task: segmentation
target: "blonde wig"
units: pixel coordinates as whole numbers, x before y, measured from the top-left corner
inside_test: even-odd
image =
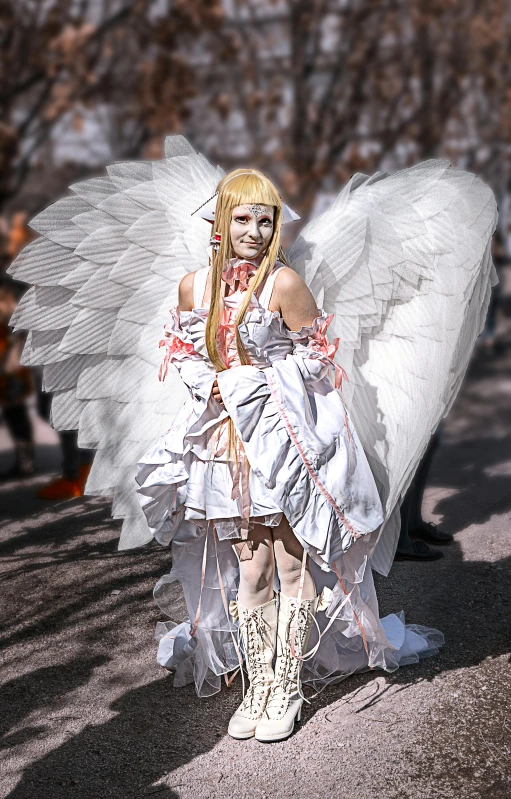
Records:
[[[266,176],[256,170],[238,169],[225,176],[217,187],[218,195],[215,213],[214,231],[222,234],[219,250],[213,253],[212,266],[211,298],[206,330],[206,344],[209,356],[217,371],[224,371],[227,367],[219,354],[217,338],[219,323],[223,308],[222,287],[222,272],[233,255],[230,232],[232,212],[235,207],[246,204],[260,204],[274,207],[273,233],[256,273],[255,279],[245,294],[238,310],[235,322],[236,330],[236,344],[241,363],[245,365],[250,363],[239,333],[239,325],[243,320],[254,293],[264,282],[277,260],[286,263],[285,257],[280,245],[280,237],[282,214],[282,203],[276,188]]]

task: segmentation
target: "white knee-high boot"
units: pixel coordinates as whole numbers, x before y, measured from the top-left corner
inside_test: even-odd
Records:
[[[241,704],[231,718],[228,729],[228,734],[237,739],[246,739],[254,736],[257,724],[263,714],[274,677],[272,664],[274,655],[277,627],[277,615],[276,598],[249,611],[238,602],[231,603],[231,612],[234,619],[239,621],[239,633],[245,656],[245,663],[250,683],[248,690]]]
[[[281,740],[287,737],[293,732],[295,719],[299,721],[303,701],[300,691],[300,681],[301,661],[294,656],[291,649],[291,636],[294,626],[294,652],[299,656],[305,653],[319,602],[319,596],[312,600],[302,600],[299,604],[297,599],[287,597],[281,593],[278,617],[277,640],[277,657],[275,667],[275,676],[262,717],[256,727],[255,736],[257,740],[268,742]]]

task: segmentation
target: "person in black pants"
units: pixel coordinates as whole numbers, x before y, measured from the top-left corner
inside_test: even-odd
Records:
[[[441,530],[432,522],[425,522],[422,517],[422,505],[424,493],[434,455],[440,443],[441,435],[441,427],[432,436],[406,494],[400,509],[401,519],[401,530],[395,557],[395,560],[435,560],[443,557],[443,553],[438,549],[429,546],[429,544],[440,545],[447,544],[453,541],[453,536]]]
[[[78,448],[78,434],[76,430],[58,431],[62,454],[62,476],[52,481],[38,491],[39,498],[54,500],[62,500],[82,496],[94,455],[94,450]],[[42,418],[49,420],[52,394],[43,391],[39,384],[38,399],[38,412]]]
[[[12,467],[6,472],[0,475],[0,479],[5,480],[20,477],[27,477],[33,474],[34,470],[34,450],[32,426],[27,408],[24,402],[21,402],[3,407],[2,411],[4,420],[14,443],[15,453],[15,461]]]
[[[32,425],[26,404],[26,400],[33,391],[32,371],[26,367],[21,366],[20,359],[25,337],[19,333],[13,333],[8,324],[9,320],[17,305],[17,301],[15,291],[10,280],[2,276],[0,284],[0,405],[3,419],[13,440],[15,452],[15,463],[7,472],[0,475],[1,480],[30,476],[34,471],[34,446]]]

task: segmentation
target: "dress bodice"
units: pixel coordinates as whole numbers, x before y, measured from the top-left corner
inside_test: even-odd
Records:
[[[268,309],[276,276],[283,264],[277,263],[273,271],[267,279],[258,297],[254,294],[244,320],[239,327],[240,336],[252,365],[262,368],[270,366],[275,362],[283,359],[292,352],[296,343],[306,343],[312,332],[313,327],[303,327],[297,332],[289,330],[279,312]],[[225,344],[225,351],[230,367],[240,365],[235,342],[235,317],[245,292],[238,289],[224,298],[224,313],[219,332],[220,338]],[[191,311],[179,311],[179,317],[182,330],[190,339],[196,352],[210,363],[205,340],[206,324],[210,307],[196,307]],[[208,269],[195,273],[197,285],[194,289],[194,303],[202,305]]]
[[[344,373],[342,367],[333,361],[340,341],[329,342],[326,333],[333,316],[321,311],[310,326],[302,326],[299,331],[290,331],[279,312],[268,310],[277,273],[285,266],[277,261],[273,270],[257,293],[253,294],[243,322],[237,327],[251,366],[261,369],[267,368],[291,355],[301,354],[309,364],[303,367],[308,377],[318,380],[320,373],[326,375],[329,368],[335,372],[334,388],[340,387]],[[203,303],[208,272],[207,268],[194,273],[194,308],[189,311],[181,311],[176,308],[170,309],[172,321],[164,327],[165,337],[159,344],[166,347],[166,354],[160,370],[160,379],[165,379],[170,363],[176,365],[183,377],[186,362],[195,364],[199,361],[205,364],[209,374],[216,370],[209,357],[206,344],[206,328],[210,308]],[[217,338],[219,354],[228,369],[241,365],[236,343],[236,316],[248,284],[245,273],[245,280],[239,282],[240,287],[223,298],[224,307],[217,332]],[[240,267],[245,268],[248,263],[239,259],[240,263],[230,263],[231,273]]]

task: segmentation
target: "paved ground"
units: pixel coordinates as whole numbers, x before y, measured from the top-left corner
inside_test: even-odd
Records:
[[[428,564],[396,563],[388,579],[377,579],[382,614],[404,608],[409,622],[425,623],[443,629],[447,643],[439,657],[390,675],[375,673],[357,676],[325,691],[308,708],[294,737],[274,745],[232,741],[226,734],[228,720],[240,699],[240,681],[209,700],[198,700],[192,688],[172,689],[172,678],[155,664],[154,624],[162,617],[151,599],[152,586],[169,565],[169,552],[153,545],[134,553],[116,552],[118,524],[110,519],[108,503],[93,498],[49,505],[33,497],[36,489],[58,465],[52,432],[39,424],[38,476],[28,482],[0,485],[3,524],[0,534],[3,663],[0,722],[2,735],[0,796],[15,799],[65,799],[69,797],[127,799],[152,796],[163,799],[332,797],[339,799],[507,799],[511,794],[510,650],[511,480],[511,346],[496,356],[480,352],[447,423],[443,445],[436,458],[425,503],[426,515],[456,535],[441,561]],[[175,619],[184,615],[181,599],[176,595]],[[0,467],[8,464],[9,451],[0,452]],[[0,432],[0,450],[8,445]]]

